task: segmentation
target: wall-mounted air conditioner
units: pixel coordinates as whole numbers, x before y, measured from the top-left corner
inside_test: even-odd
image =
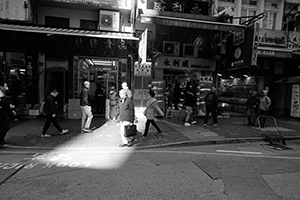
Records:
[[[180,44],[179,42],[163,41],[163,54],[166,55],[179,56],[180,48]]]
[[[100,10],[99,17],[99,30],[114,31],[120,31],[120,13],[118,12],[102,10]]]
[[[198,50],[197,45],[191,44],[183,44],[183,57],[198,57]]]

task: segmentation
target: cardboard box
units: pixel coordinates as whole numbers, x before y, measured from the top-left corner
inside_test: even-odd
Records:
[[[81,119],[82,113],[82,111],[80,110],[69,110],[68,113],[68,119]]]
[[[69,99],[68,104],[68,110],[79,110],[80,108],[80,99]]]

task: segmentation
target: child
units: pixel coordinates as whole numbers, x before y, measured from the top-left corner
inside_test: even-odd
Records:
[[[162,116],[164,116],[164,114],[160,108],[158,107],[157,100],[153,97],[155,97],[155,92],[152,90],[151,89],[148,93],[150,98],[149,99],[147,103],[146,108],[144,112],[144,116],[145,115],[147,119],[145,127],[145,131],[141,138],[146,138],[147,136],[150,124],[150,123],[155,127],[158,132],[157,132],[156,136],[162,133],[161,129],[158,126],[155,122],[155,119],[154,121],[156,111]]]

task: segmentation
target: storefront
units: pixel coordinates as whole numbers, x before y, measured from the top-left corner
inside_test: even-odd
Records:
[[[203,115],[203,99],[208,90],[216,83],[215,80],[216,61],[211,59],[194,58],[184,57],[160,56],[152,63],[155,69],[154,79],[153,82],[159,83],[155,88],[160,91],[158,93],[161,98],[162,103],[161,106],[163,110],[167,112],[171,112],[171,115],[174,117],[179,114],[179,110],[183,109],[184,103],[184,99],[186,88],[192,86],[195,95],[198,107],[197,110],[197,116]]]
[[[25,99],[22,107],[29,109],[36,109],[43,100],[49,89],[55,87],[59,89],[58,102],[59,114],[65,114],[68,107],[69,99],[77,99],[81,88],[83,80],[88,80],[92,83],[90,93],[93,100],[97,86],[106,93],[111,86],[115,86],[118,91],[122,81],[126,81],[130,84],[132,77],[131,73],[132,63],[131,56],[135,47],[135,40],[139,40],[130,34],[120,33],[108,33],[97,31],[88,31],[73,29],[61,29],[29,26],[27,25],[14,25],[0,24],[0,41],[1,45],[0,50],[1,68],[1,72],[6,82],[16,74],[22,83],[22,87],[28,89],[32,87],[30,92],[20,91],[30,97]]]

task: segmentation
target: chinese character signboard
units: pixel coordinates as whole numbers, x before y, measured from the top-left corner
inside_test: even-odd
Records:
[[[233,69],[245,67],[249,67],[252,65],[256,65],[257,59],[258,37],[258,27],[253,24],[246,28],[231,35],[227,37],[226,50],[226,68],[229,69]]]
[[[291,105],[291,113],[290,113],[292,117],[298,117],[300,116],[299,105],[299,85],[292,85],[292,90]]]
[[[205,59],[195,58],[177,57],[165,56],[161,56],[160,58],[159,56],[157,68],[167,68],[172,69],[177,68],[182,69],[187,68],[191,68],[200,70],[211,71],[215,71],[216,66],[216,62],[215,60]]]
[[[136,61],[134,68],[134,76],[151,76],[151,62],[147,62],[144,64],[140,64],[137,62]]]
[[[200,82],[204,82],[211,83],[213,82],[213,77],[211,76],[200,76],[199,79]]]

